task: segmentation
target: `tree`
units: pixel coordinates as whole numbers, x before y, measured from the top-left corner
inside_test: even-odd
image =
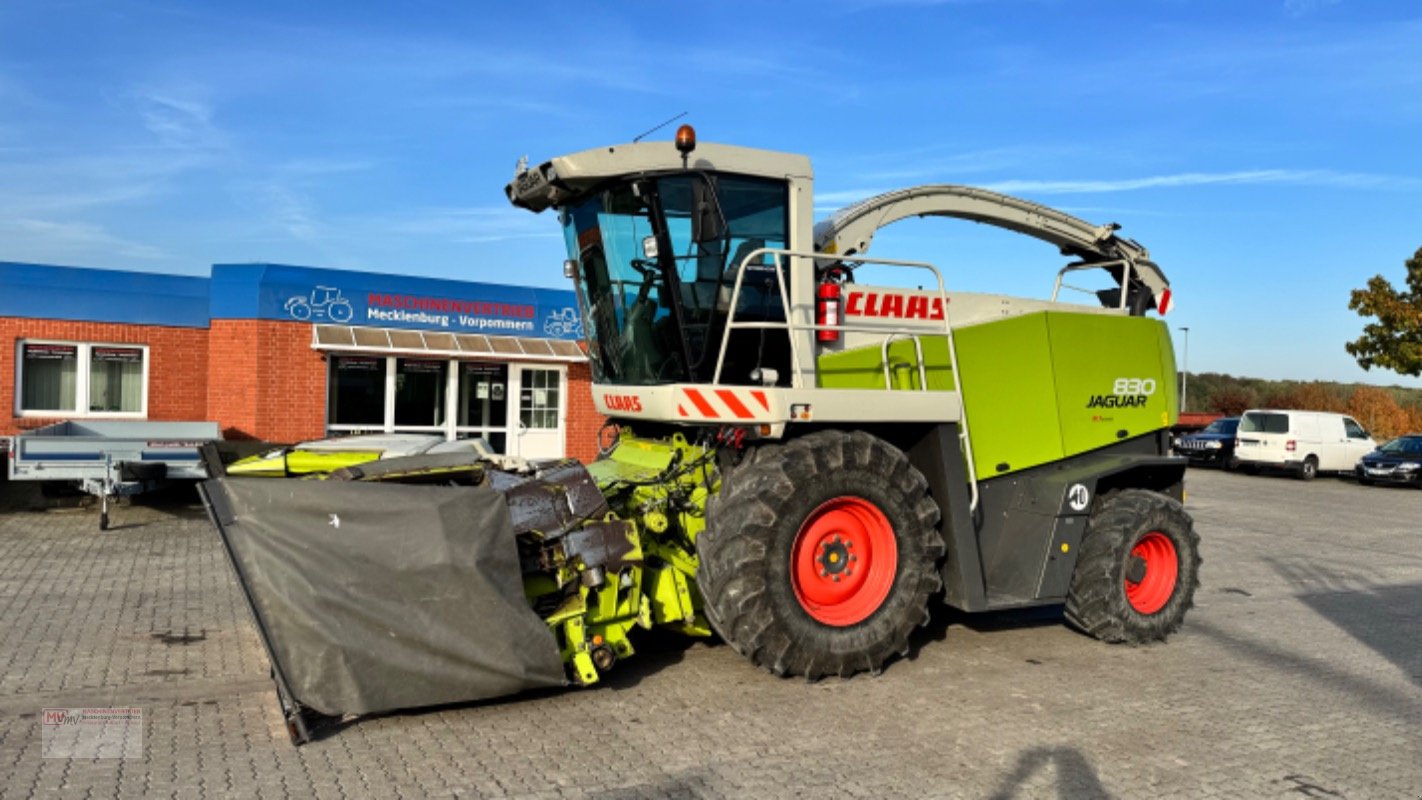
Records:
[[[1234,387],[1229,387],[1215,392],[1211,397],[1207,409],[1229,416],[1238,416],[1246,410],[1258,406],[1257,394],[1247,389]]]
[[[1368,323],[1359,339],[1346,344],[1345,348],[1366,371],[1377,366],[1405,375],[1422,375],[1422,247],[1405,262],[1407,291],[1398,292],[1382,274],[1368,280],[1366,288],[1352,291],[1349,308],[1365,318],[1376,318],[1376,322]]]
[[[1366,427],[1379,442],[1392,438],[1407,431],[1409,420],[1407,412],[1398,405],[1392,394],[1385,390],[1374,387],[1360,386],[1353,393],[1348,405],[1348,412]]]

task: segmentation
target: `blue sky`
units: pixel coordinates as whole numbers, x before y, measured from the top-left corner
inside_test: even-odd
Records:
[[[5,0],[0,18],[0,259],[201,274],[214,262],[257,260],[561,287],[562,245],[553,219],[508,208],[501,193],[517,162],[626,140],[684,109],[703,139],[805,153],[814,160],[821,211],[882,190],[929,182],[973,183],[1021,195],[1098,222],[1115,221],[1152,251],[1177,290],[1171,325],[1191,327],[1189,368],[1262,377],[1347,380],[1422,387],[1422,380],[1360,370],[1341,348],[1363,325],[1346,307],[1348,292],[1379,272],[1400,283],[1404,260],[1422,245],[1422,10],[1415,2],[1260,0],[1256,2],[824,0],[814,3],[590,3],[84,2]],[[1044,296],[1061,260],[1046,246],[962,222],[901,222],[875,241],[876,254],[935,261],[958,288]]]

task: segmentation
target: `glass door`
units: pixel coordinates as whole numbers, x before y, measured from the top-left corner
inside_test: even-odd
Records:
[[[458,362],[458,375],[455,437],[462,438],[483,437],[496,453],[508,454],[509,368],[504,364],[486,364],[470,362]]]

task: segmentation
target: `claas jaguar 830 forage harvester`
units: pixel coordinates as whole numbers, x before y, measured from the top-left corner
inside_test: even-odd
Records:
[[[1184,461],[1167,454],[1176,405],[1174,354],[1162,315],[1171,303],[1169,283],[1144,248],[1115,231],[1033,203],[976,188],[933,184],[875,196],[814,223],[811,162],[801,156],[704,142],[685,125],[674,139],[587,150],[519,170],[506,195],[519,208],[555,214],[567,244],[565,270],[578,290],[596,406],[609,417],[596,462],[522,462],[456,446],[403,458],[353,453],[342,468],[293,481],[221,476],[202,487],[266,645],[294,738],[305,739],[312,719],[481,698],[566,682],[591,684],[633,651],[632,629],[667,626],[694,636],[718,635],[752,662],[779,675],[821,676],[876,672],[905,649],[936,596],[965,612],[1062,603],[1069,623],[1104,641],[1138,643],[1163,639],[1180,626],[1197,586],[1198,538],[1182,505]],[[1047,301],[957,291],[932,264],[869,256],[875,232],[897,220],[927,215],[979,222],[1040,239],[1067,257]],[[1102,284],[1082,305],[1060,297],[1083,270]]]

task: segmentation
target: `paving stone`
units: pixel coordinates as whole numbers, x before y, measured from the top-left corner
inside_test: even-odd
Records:
[[[1108,647],[1065,628],[1056,609],[972,617],[940,609],[915,642],[915,653],[880,676],[816,682],[774,679],[724,647],[654,635],[602,687],[366,719],[300,749],[287,741],[261,648],[216,536],[199,510],[184,504],[123,508],[112,533],[99,533],[90,512],[10,513],[0,522],[0,797],[446,797],[469,798],[998,797],[1292,797],[1409,798],[1422,795],[1422,571],[1422,493],[1321,478],[1313,483],[1192,470],[1188,505],[1203,539],[1202,589],[1184,630],[1164,646]],[[144,758],[120,761],[43,759],[40,744],[41,707],[137,706],[145,712]]]

